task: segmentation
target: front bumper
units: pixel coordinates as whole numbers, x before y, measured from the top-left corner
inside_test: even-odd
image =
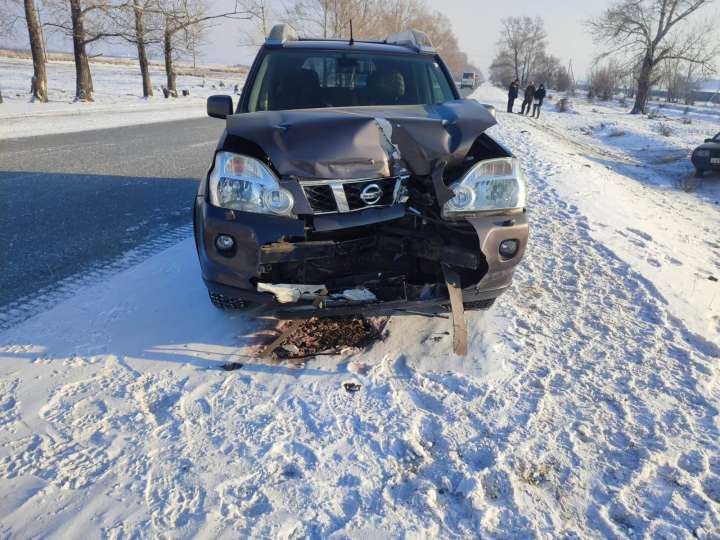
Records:
[[[720,155],[713,155],[710,157],[700,157],[694,154],[691,159],[694,166],[697,170],[706,171],[720,171],[720,161],[713,162],[712,160],[720,160]]]
[[[211,206],[203,197],[197,197],[194,216],[196,242],[203,278],[210,292],[267,305],[282,319],[306,318],[316,316],[345,316],[355,314],[373,315],[411,313],[437,313],[448,309],[448,295],[443,283],[438,280],[433,284],[432,294],[424,294],[420,297],[407,294],[372,302],[323,303],[320,307],[313,307],[310,302],[278,303],[273,294],[257,291],[257,282],[264,281],[263,272],[273,265],[304,263],[308,261],[341,259],[358,260],[368,253],[381,249],[388,252],[401,249],[422,250],[423,261],[430,261],[439,267],[443,264],[456,268],[480,268],[472,272],[467,272],[462,284],[464,301],[478,307],[488,306],[510,286],[514,271],[524,254],[528,236],[528,222],[525,214],[486,216],[468,219],[477,235],[467,241],[472,249],[429,242],[422,238],[384,237],[363,236],[357,237],[330,234],[331,239],[308,240],[304,220],[224,210]],[[357,224],[358,216],[373,216],[385,222],[389,231],[394,227],[393,215],[373,214],[369,209],[352,216],[338,216],[338,231],[363,230],[364,223]],[[513,258],[505,259],[499,253],[499,244],[506,239],[519,240],[519,250]],[[222,253],[215,247],[215,240],[220,233],[234,237],[235,247],[231,253]],[[345,287],[361,286],[367,274],[345,277],[333,286],[337,291]]]

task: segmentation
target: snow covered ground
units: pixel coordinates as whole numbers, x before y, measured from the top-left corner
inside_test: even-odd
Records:
[[[54,308],[0,335],[0,537],[156,537],[401,538],[405,537],[578,538],[720,538],[720,368],[718,283],[706,278],[720,274],[717,230],[718,210],[709,187],[690,194],[674,187],[660,166],[637,167],[630,152],[612,147],[601,137],[578,138],[564,116],[547,113],[540,122],[501,113],[493,135],[512,148],[522,160],[530,190],[532,229],[530,247],[512,288],[489,313],[470,315],[470,354],[463,359],[452,356],[447,320],[406,317],[392,318],[387,339],[361,354],[314,359],[303,369],[254,362],[242,356],[252,334],[266,323],[251,314],[230,316],[216,311],[208,303],[190,239],[76,294]],[[674,284],[677,275],[704,291],[685,304]],[[482,102],[503,100],[500,92],[483,86],[475,94]],[[223,372],[218,366],[232,360],[246,364],[239,371]],[[355,394],[343,390],[347,380],[363,385]],[[642,119],[627,119],[634,130]]]
[[[562,165],[552,172],[551,182],[565,202],[576,205],[589,220],[593,237],[601,241],[652,282],[693,331],[720,342],[720,181],[720,175],[708,176],[701,181],[694,178],[694,170],[689,160],[690,152],[707,138],[720,132],[720,117],[706,112],[704,108],[690,110],[691,125],[684,123],[680,113],[654,119],[630,115],[616,103],[590,103],[583,99],[572,99],[573,113],[557,113],[553,101],[546,102],[540,121],[501,113],[500,120],[511,134],[508,140],[509,147],[526,147],[524,151]],[[486,86],[478,90],[478,98],[496,105],[500,111],[505,109],[505,95],[500,89]],[[661,124],[671,131],[668,137],[659,133]],[[529,160],[528,167],[537,169],[537,161]],[[663,108],[658,114],[669,112]]]
[[[95,101],[91,103],[74,102],[75,88],[74,63],[67,61],[50,61],[47,66],[50,103],[29,102],[30,80],[33,72],[32,61],[24,59],[0,57],[0,90],[5,101],[0,107],[0,139],[79,131],[167,121],[204,116],[206,112],[205,101],[208,95],[219,93],[233,94],[235,84],[242,88],[245,75],[232,72],[214,72],[206,77],[179,75],[177,84],[179,93],[184,89],[190,91],[190,96],[173,99],[165,99],[160,88],[165,82],[164,68],[155,66],[151,67],[151,78],[154,89],[154,96],[148,99],[142,98],[142,83],[138,67],[134,64],[115,64],[91,63],[95,92]]]

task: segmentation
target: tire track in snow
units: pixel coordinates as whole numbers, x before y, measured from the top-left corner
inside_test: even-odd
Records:
[[[586,217],[559,197],[552,184],[553,175],[579,162],[565,163],[535,146],[513,117],[497,134],[522,158],[531,194],[531,245],[510,292],[501,298],[488,316],[472,314],[471,353],[458,370],[428,366],[432,360],[449,358],[449,338],[417,340],[447,326],[445,321],[393,318],[389,340],[359,357],[341,360],[368,364],[366,374],[352,372],[363,388],[352,395],[341,388],[349,376],[346,366],[319,360],[298,371],[250,365],[232,373],[187,369],[131,369],[127,360],[109,357],[39,360],[60,373],[82,370],[81,382],[58,382],[39,413],[48,429],[23,438],[16,402],[22,401],[22,383],[15,391],[0,449],[0,478],[36,475],[71,496],[76,509],[88,500],[128,501],[120,510],[107,507],[97,514],[107,535],[132,537],[141,530],[152,536],[307,537],[345,537],[358,531],[385,536],[529,538],[685,537],[718,534],[720,520],[720,454],[718,348],[687,331],[652,285],[593,237]],[[485,346],[485,323],[504,323],[496,346]],[[504,364],[497,374],[478,375],[477,364]],[[2,381],[12,387],[16,374]]]

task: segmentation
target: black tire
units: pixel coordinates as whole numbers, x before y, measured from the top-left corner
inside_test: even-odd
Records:
[[[701,169],[696,169],[695,173],[695,177],[698,178],[703,178],[705,171]]]
[[[230,297],[215,293],[209,292],[209,297],[212,304],[218,309],[226,311],[236,311],[248,309],[250,307],[249,303],[241,299]]]

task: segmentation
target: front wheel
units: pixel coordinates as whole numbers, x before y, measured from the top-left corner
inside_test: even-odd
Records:
[[[212,304],[218,309],[226,311],[235,311],[248,309],[251,305],[244,300],[223,295],[217,293],[209,292],[209,297]]]
[[[701,178],[705,175],[704,174],[705,171],[701,169],[696,169],[695,173],[695,177],[697,178]]]

